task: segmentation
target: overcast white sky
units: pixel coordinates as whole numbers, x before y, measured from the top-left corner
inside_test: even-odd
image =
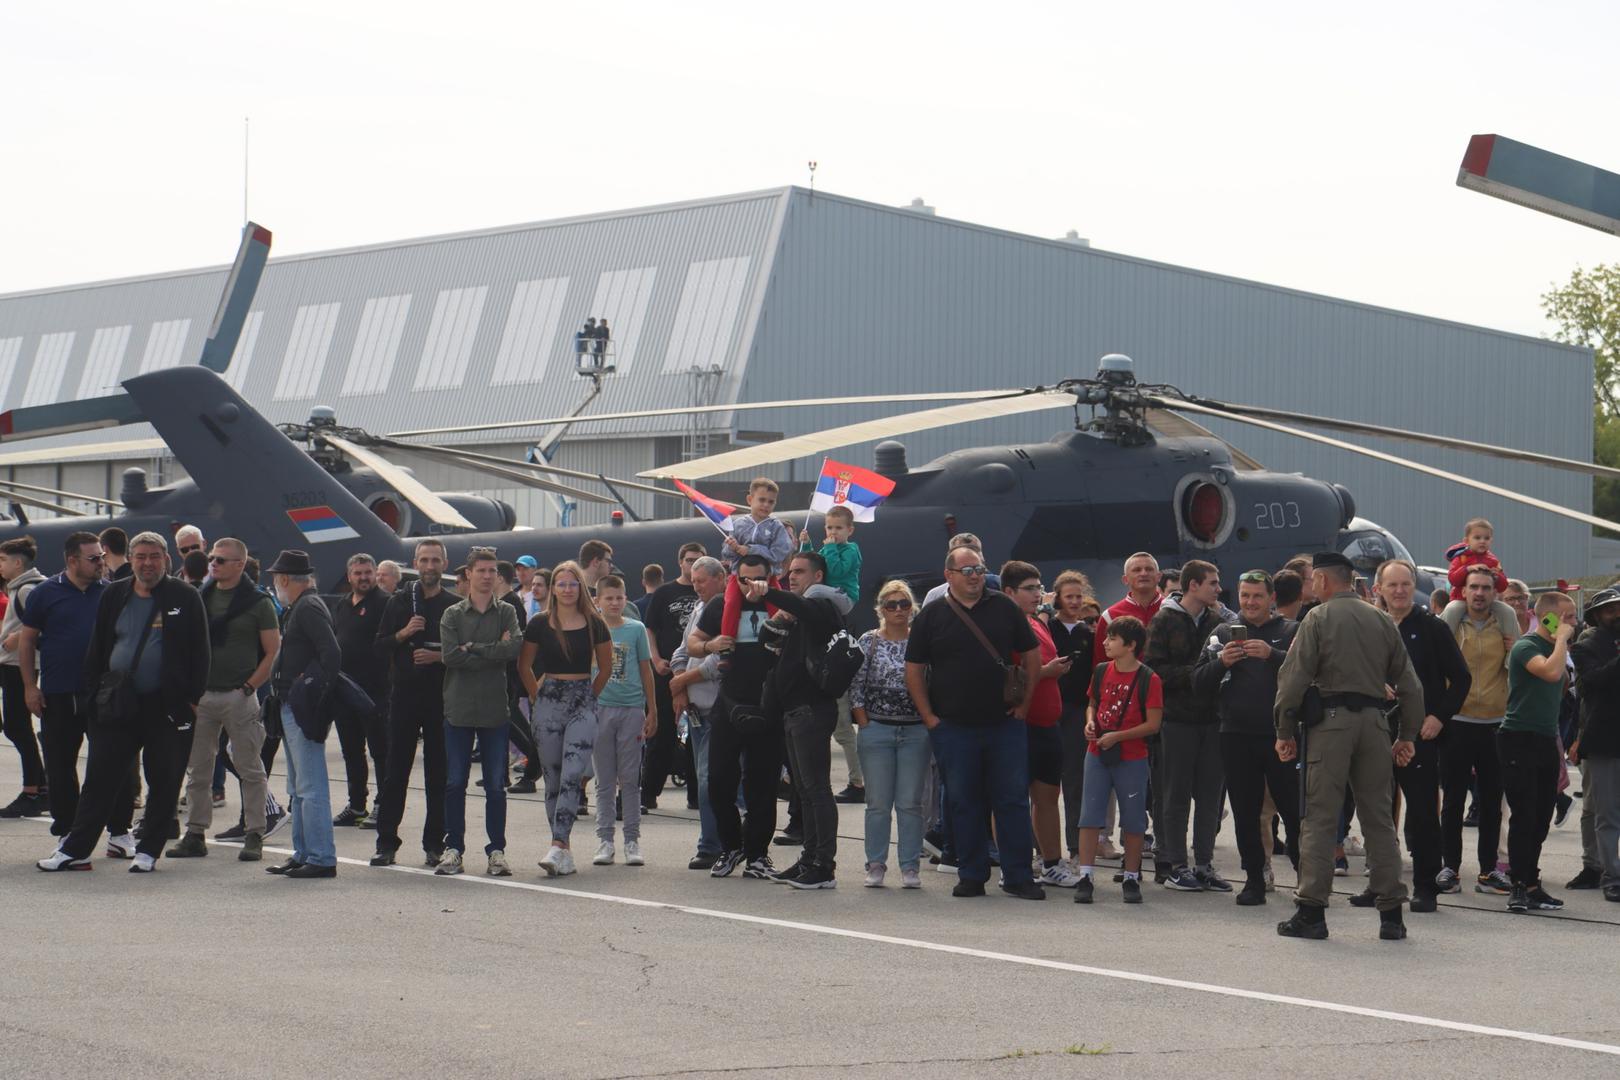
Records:
[[[1138,4],[482,4],[331,2],[129,4],[8,4],[0,19],[0,206],[0,292],[223,263],[234,251],[242,216],[243,116],[252,116],[251,216],[274,230],[276,254],[303,252],[806,182],[814,158],[818,189],[889,204],[923,196],[944,215],[1053,238],[1072,228],[1111,250],[1492,327],[1543,335],[1538,295],[1576,266],[1620,259],[1620,240],[1457,188],[1454,178],[1470,133],[1494,132],[1620,171],[1613,50],[1620,6],[1600,3]]]

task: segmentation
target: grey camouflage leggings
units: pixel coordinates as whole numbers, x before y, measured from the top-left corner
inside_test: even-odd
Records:
[[[584,779],[589,774],[597,729],[596,706],[590,679],[563,681],[548,679],[542,683],[533,711],[532,723],[544,779],[546,809],[554,841],[568,842],[581,805]]]

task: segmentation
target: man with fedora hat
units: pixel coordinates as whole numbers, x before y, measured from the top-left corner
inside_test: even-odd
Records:
[[[1425,713],[1422,687],[1394,622],[1353,591],[1354,565],[1339,552],[1322,552],[1312,557],[1311,585],[1321,603],[1307,614],[1279,671],[1274,718],[1281,761],[1306,761],[1296,914],[1278,925],[1279,935],[1320,940],[1329,936],[1324,915],[1333,884],[1333,854],[1346,783],[1353,793],[1364,830],[1371,890],[1376,894],[1383,940],[1398,940],[1407,936],[1401,912],[1407,896],[1393,821],[1394,766],[1409,764]],[[1396,689],[1400,730],[1391,746],[1389,721],[1381,710],[1386,701],[1386,685]]]
[[[277,599],[283,605],[281,646],[271,674],[272,690],[280,712],[287,757],[289,809],[294,853],[289,860],[266,870],[293,880],[336,877],[336,860],[325,749],[326,726],[318,709],[324,688],[334,686],[341,672],[341,651],[334,632],[331,613],[316,592],[314,570],[308,554],[300,549],[283,550],[266,572],[272,576]]]

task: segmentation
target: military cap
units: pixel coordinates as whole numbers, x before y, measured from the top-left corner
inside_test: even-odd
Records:
[[[1323,551],[1313,555],[1311,561],[1312,570],[1319,570],[1333,568],[1340,568],[1354,571],[1354,564],[1343,554],[1337,551]]]

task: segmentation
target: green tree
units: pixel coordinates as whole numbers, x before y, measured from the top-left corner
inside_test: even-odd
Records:
[[[1599,264],[1590,270],[1574,269],[1567,283],[1542,295],[1543,312],[1556,324],[1554,339],[1594,350],[1594,385],[1593,394],[1594,428],[1593,461],[1601,464],[1620,468],[1620,264]],[[1620,479],[1595,478],[1593,493],[1593,514],[1612,520],[1620,520]]]

